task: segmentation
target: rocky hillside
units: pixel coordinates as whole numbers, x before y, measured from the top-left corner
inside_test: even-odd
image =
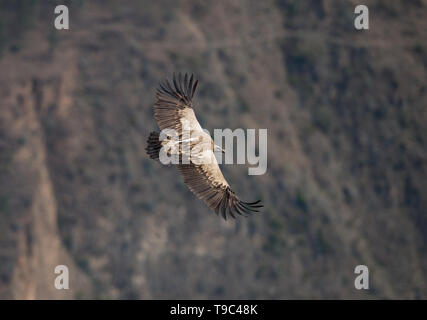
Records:
[[[0,298],[56,299],[247,298],[255,299],[324,298],[376,299],[381,298],[427,299],[427,40],[427,0],[365,1],[370,11],[370,30],[358,31],[353,28],[355,1],[328,0],[138,1],[62,1],[0,0]],[[175,168],[166,168],[148,159],[144,150],[149,132],[156,128],[152,108],[158,82],[175,72],[194,72],[200,81],[195,110],[203,128],[268,128],[268,171],[263,176],[248,176],[246,165],[222,165],[223,172],[232,187],[244,200],[263,198],[264,214],[227,222],[217,217],[189,192]],[[70,30],[54,29],[54,6],[66,3],[70,10]],[[63,263],[70,269],[70,290],[54,289],[54,268]],[[370,271],[370,290],[354,289],[355,265],[366,264]]]

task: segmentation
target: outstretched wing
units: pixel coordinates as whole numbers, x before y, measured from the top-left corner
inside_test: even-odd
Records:
[[[164,83],[160,83],[160,87],[157,91],[157,100],[154,106],[154,115],[160,129],[175,129],[179,135],[182,133],[182,121],[185,121],[186,129],[193,131],[203,131],[194,113],[193,108],[192,100],[199,80],[194,81],[192,74],[190,78],[186,73],[184,76],[180,73],[177,78],[174,73],[173,78],[173,86],[167,78]]]
[[[234,219],[236,214],[245,216],[249,214],[259,212],[257,209],[261,207],[260,200],[250,203],[241,201],[230,188],[222,173],[216,160],[208,164],[197,165],[192,163],[188,164],[179,164],[178,169],[182,175],[185,183],[188,187],[197,197],[205,202],[207,206],[218,214],[220,213],[225,220],[229,215]]]

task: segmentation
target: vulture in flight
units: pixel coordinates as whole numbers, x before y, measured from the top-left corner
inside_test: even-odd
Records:
[[[214,156],[214,151],[224,151],[219,146],[215,145],[209,134],[203,131],[194,113],[194,105],[192,100],[197,87],[198,81],[191,76],[179,74],[176,78],[175,73],[171,84],[168,79],[157,88],[156,101],[154,108],[154,116],[160,129],[165,131],[173,129],[176,133],[173,137],[167,134],[163,140],[160,131],[151,132],[147,142],[146,150],[151,159],[158,160],[162,147],[166,146],[168,156],[174,154],[180,158],[177,167],[183,178],[185,184],[197,197],[205,202],[207,206],[217,214],[221,214],[225,220],[229,216],[235,218],[236,214],[245,216],[251,213],[256,213],[263,206],[260,200],[253,202],[244,202],[236,196],[225,179]],[[184,141],[189,143],[191,152],[187,162],[182,161],[185,151],[182,146]],[[190,139],[183,135],[183,129],[190,131]],[[208,157],[209,161],[197,161]],[[193,152],[201,148],[200,152]]]

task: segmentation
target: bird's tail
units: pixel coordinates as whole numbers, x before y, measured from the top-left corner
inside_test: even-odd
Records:
[[[147,146],[145,150],[146,150],[151,159],[158,160],[159,160],[159,153],[162,147],[161,141],[159,141],[159,137],[160,133],[158,131],[155,131],[151,132],[147,141]]]

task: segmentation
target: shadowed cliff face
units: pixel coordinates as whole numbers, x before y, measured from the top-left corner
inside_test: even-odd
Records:
[[[53,27],[55,1],[42,4],[22,1],[0,1],[0,298],[140,298],[426,298],[427,190],[427,138],[426,88],[427,44],[425,38],[427,7],[426,1],[369,1],[370,31],[356,31],[353,27],[355,1],[277,1],[130,1],[121,6],[118,1],[86,1],[70,4],[70,30],[57,31]],[[195,100],[195,112],[202,126],[211,131],[216,128],[268,128],[268,170],[264,176],[248,176],[246,165],[222,165],[224,176],[243,201],[261,197],[266,205],[263,214],[230,222],[218,218],[188,191],[175,168],[162,166],[145,156],[145,142],[149,132],[156,128],[152,110],[157,82],[178,71],[196,73],[200,83]],[[355,265],[368,265],[371,277],[371,290],[354,290]],[[63,263],[70,269],[70,290],[54,289],[54,268]]]

